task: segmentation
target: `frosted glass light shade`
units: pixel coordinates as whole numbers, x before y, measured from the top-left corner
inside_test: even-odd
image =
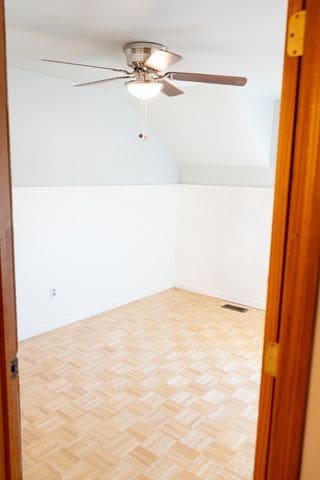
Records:
[[[163,87],[162,83],[155,81],[129,81],[125,83],[129,92],[129,93],[135,96],[140,99],[147,100],[152,98],[158,95],[161,91]]]

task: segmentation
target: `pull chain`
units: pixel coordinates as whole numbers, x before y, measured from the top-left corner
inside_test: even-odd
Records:
[[[148,136],[144,133],[143,132],[144,128],[147,124],[148,116],[148,112],[147,101],[145,100],[140,100],[140,131],[138,135],[139,138],[142,139],[147,140],[148,138]]]

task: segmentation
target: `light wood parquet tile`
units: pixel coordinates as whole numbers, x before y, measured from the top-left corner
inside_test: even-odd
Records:
[[[21,399],[22,408],[24,480],[249,480],[252,475],[261,361],[264,312],[254,309],[243,314],[221,308],[222,300],[177,289],[172,289],[161,293],[33,338],[20,343]]]

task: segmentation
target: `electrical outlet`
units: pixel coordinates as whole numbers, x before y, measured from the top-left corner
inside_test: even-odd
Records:
[[[56,298],[57,294],[56,288],[51,288],[49,289],[50,299],[52,300]]]

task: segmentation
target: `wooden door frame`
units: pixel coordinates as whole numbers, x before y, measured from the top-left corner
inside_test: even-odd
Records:
[[[282,98],[281,107],[274,211],[265,330],[265,343],[271,341],[279,343],[279,362],[277,375],[275,379],[262,372],[254,480],[299,480],[300,470],[314,331],[316,315],[320,260],[320,61],[319,57],[320,43],[320,0],[290,0],[288,7],[288,18],[299,10],[306,9],[306,19],[303,56],[291,57],[285,52]]]
[[[12,204],[11,195],[11,184],[9,138],[8,114],[7,107],[7,89],[6,66],[4,2],[1,0],[0,7],[0,97],[0,410],[0,480],[20,480],[22,476],[21,443],[20,415],[19,382],[18,375],[14,379],[11,372],[11,363],[17,356],[17,330],[13,246]]]
[[[276,380],[262,372],[254,480],[299,480],[309,378],[319,275],[320,241],[320,90],[320,2],[316,0],[289,0],[288,16],[302,9],[307,10],[304,53],[302,57],[290,57],[285,54],[274,206],[274,210],[265,333],[265,341],[275,341],[280,343],[280,360]],[[18,378],[12,379],[10,366],[17,353],[17,334],[15,302],[12,217],[9,138],[7,101],[4,0],[0,0],[0,231],[0,460],[0,480],[22,480],[19,390]]]
[[[320,0],[305,0],[306,18],[305,45],[300,67],[295,138],[292,161],[291,187],[286,244],[279,337],[280,349],[280,359],[279,370],[275,385],[271,421],[267,475],[268,480],[281,479],[299,479],[303,441],[315,322],[317,309],[320,263],[320,56]]]
[[[279,129],[279,135],[277,155],[272,234],[270,252],[270,258],[264,339],[265,344],[269,341],[278,342],[283,278],[284,272],[284,262],[288,220],[292,163],[292,157],[296,118],[298,82],[300,69],[300,57],[290,57],[285,52],[284,57]],[[255,480],[264,479],[266,468],[270,426],[275,382],[273,377],[264,374],[264,368],[262,368],[259,409],[257,441],[255,461]],[[288,6],[287,19],[295,12],[304,8],[303,0],[289,0]]]

